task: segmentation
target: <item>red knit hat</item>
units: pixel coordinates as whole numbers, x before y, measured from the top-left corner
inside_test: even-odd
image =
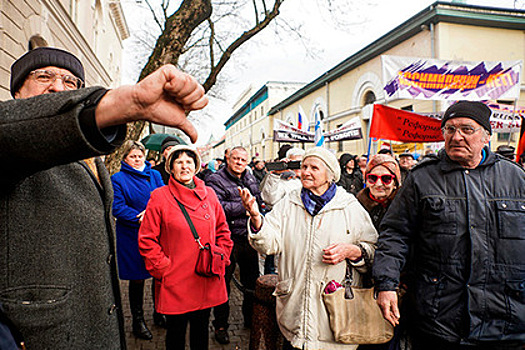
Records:
[[[397,161],[391,156],[387,154],[376,154],[371,157],[366,167],[365,174],[365,178],[371,170],[377,166],[381,165],[388,169],[391,174],[395,176],[395,180],[398,187],[401,183],[401,178],[399,166]]]

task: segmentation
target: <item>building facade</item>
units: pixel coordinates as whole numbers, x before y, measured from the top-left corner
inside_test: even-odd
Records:
[[[461,61],[510,61],[523,60],[525,56],[525,11],[436,2],[337,65],[287,98],[274,105],[267,113],[266,119],[270,121],[276,118],[286,121],[296,121],[298,110],[303,109],[310,120],[311,130],[313,126],[312,116],[316,110],[321,117],[324,131],[333,130],[356,116],[360,118],[364,138],[359,140],[330,142],[324,145],[340,154],[346,152],[354,154],[366,154],[368,150],[368,132],[374,103],[386,104],[390,106],[420,113],[439,112],[447,108],[449,102],[418,100],[386,100],[383,87],[381,56],[386,55]],[[502,143],[516,145],[518,134],[495,134],[491,143],[492,150]],[[522,107],[525,103],[523,71],[521,77],[521,93],[517,105]],[[226,146],[231,146],[230,140],[250,140],[251,135],[238,135],[236,139],[226,137]],[[371,142],[371,154],[375,153],[380,146],[379,142]],[[267,138],[272,139],[273,131],[269,123],[267,123],[269,130]],[[297,144],[306,148],[311,147],[313,143]],[[397,145],[396,150],[404,149],[407,145]],[[514,104],[514,101],[497,101],[506,104]],[[267,148],[277,149],[279,145],[267,146]],[[234,127],[235,119],[232,118],[230,128]],[[423,146],[418,147],[433,147],[427,144]],[[238,131],[245,130],[239,126]],[[417,149],[420,153],[425,150]]]
[[[13,62],[30,48],[41,46],[51,46],[61,48],[69,51],[76,55],[83,63],[86,72],[86,86],[100,85],[107,87],[114,87],[120,85],[122,54],[122,41],[129,37],[129,32],[119,0],[20,0],[16,1],[0,0],[0,99],[5,100],[11,98],[9,91],[10,67]]]
[[[225,123],[226,130],[224,142],[220,142],[216,144],[214,154],[222,158],[225,148],[230,148],[236,146],[243,146],[248,150],[250,157],[257,157],[267,160],[275,158],[278,149],[273,141],[273,118],[267,114],[271,107],[297,91],[304,86],[304,83],[278,82],[268,82],[253,94],[253,89],[247,89],[239,98],[237,102],[234,106],[234,113]]]

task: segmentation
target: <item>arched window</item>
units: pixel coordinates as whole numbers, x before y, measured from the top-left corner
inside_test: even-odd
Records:
[[[373,104],[377,99],[375,93],[372,91],[367,91],[364,96],[363,99],[363,106],[370,105],[368,104]]]

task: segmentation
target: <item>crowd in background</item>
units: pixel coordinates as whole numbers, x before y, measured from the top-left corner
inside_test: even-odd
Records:
[[[0,103],[2,159],[12,170],[1,174],[0,297],[0,347],[11,350],[16,348],[125,349],[119,278],[128,282],[134,336],[148,341],[153,337],[144,320],[144,281],[153,277],[154,323],[166,328],[166,349],[185,349],[188,324],[191,350],[208,349],[208,325],[213,312],[214,338],[221,344],[229,344],[230,287],[237,266],[243,291],[242,314],[245,327],[252,328],[255,281],[262,274],[277,273],[275,310],[279,328],[285,338],[284,349],[355,349],[359,346],[336,341],[323,296],[330,288],[374,287],[382,315],[395,329],[393,339],[381,345],[359,345],[360,349],[403,350],[520,350],[525,342],[525,189],[524,154],[516,165],[514,148],[500,145],[494,154],[488,147],[492,130],[490,123],[491,110],[482,102],[460,101],[446,109],[440,126],[446,143],[438,153],[421,156],[405,151],[397,157],[387,148],[371,156],[343,154],[338,158],[326,147],[301,148],[283,145],[272,163],[253,157],[240,145],[226,150],[223,158],[203,164],[197,149],[166,137],[161,147],[162,161],[154,165],[147,161],[146,149],[139,141],[125,141],[126,122],[143,119],[180,128],[195,142],[197,134],[185,112],[205,107],[204,89],[192,77],[165,65],[135,85],[108,90],[98,87],[83,89],[84,71],[79,59],[67,51],[42,47],[24,54],[11,66],[11,92],[15,100]],[[121,167],[111,178],[99,156],[111,152],[124,143]]]

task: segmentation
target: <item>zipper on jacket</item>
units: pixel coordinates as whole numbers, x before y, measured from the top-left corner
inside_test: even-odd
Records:
[[[307,252],[310,252],[307,256],[307,266],[310,265],[310,269],[307,269],[305,288],[304,295],[305,304],[303,320],[303,337],[306,342],[307,339],[307,317],[309,308],[308,299],[311,275],[311,270],[312,266],[311,261],[312,261],[311,256],[311,247],[313,238],[313,234],[315,229],[314,221],[316,220],[314,215],[311,220],[310,228],[310,232],[308,241]]]

